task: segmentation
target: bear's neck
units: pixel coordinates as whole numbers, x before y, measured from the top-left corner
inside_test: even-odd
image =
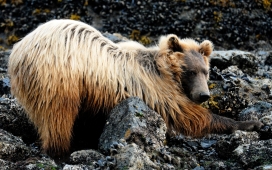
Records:
[[[160,71],[159,70],[155,59],[159,52],[158,50],[154,49],[151,50],[149,49],[145,51],[141,50],[137,51],[138,54],[137,55],[138,57],[136,59],[139,64],[143,67],[145,71],[154,73],[155,74],[160,75]]]

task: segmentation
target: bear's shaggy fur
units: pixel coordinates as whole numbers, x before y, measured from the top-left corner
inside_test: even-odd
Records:
[[[138,96],[151,108],[158,112],[164,119],[170,131],[198,137],[210,133],[231,131],[237,129],[249,129],[232,120],[214,115],[188,98],[183,90],[182,79],[187,68],[186,57],[195,55],[205,63],[204,75],[206,80],[208,79],[209,57],[212,51],[212,43],[206,40],[199,44],[191,39],[180,39],[174,35],[162,36],[157,47],[147,48],[134,42],[116,44],[104,37],[92,27],[79,21],[65,20],[52,20],[40,26],[15,45],[10,56],[8,70],[11,80],[11,87],[12,93],[24,107],[30,119],[37,128],[44,149],[57,154],[61,154],[69,151],[73,127],[79,112],[86,111],[94,115],[101,111],[107,114],[119,102],[131,96]],[[252,128],[260,126],[259,122],[251,122]]]

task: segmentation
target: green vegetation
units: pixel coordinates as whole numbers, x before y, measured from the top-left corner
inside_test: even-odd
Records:
[[[76,14],[71,14],[70,19],[75,20],[80,20],[80,16]]]
[[[10,35],[7,39],[6,41],[7,45],[11,45],[17,42],[19,39],[16,35]]]
[[[151,41],[149,37],[149,34],[143,35],[140,34],[142,33],[138,30],[133,30],[131,34],[130,33],[129,38],[135,41],[137,41],[143,44],[143,45],[147,45],[151,43]]]
[[[231,0],[210,0],[209,2],[213,5],[215,5],[216,7],[216,5],[224,7],[230,7],[234,8],[235,6],[235,2],[234,2]]]
[[[136,112],[136,114],[134,114],[138,117],[143,117],[143,113],[141,112]]]
[[[36,166],[41,169],[46,170],[58,170],[59,168],[52,165],[49,165],[41,163],[37,163]]]
[[[41,13],[50,13],[50,10],[48,9],[35,9],[32,13],[33,15],[37,15]]]
[[[264,9],[269,10],[271,6],[272,0],[263,0],[263,3],[262,1]]]
[[[222,12],[218,11],[220,12],[215,11],[213,12],[214,16],[214,19],[217,23],[221,21],[222,19],[222,15],[223,17]]]

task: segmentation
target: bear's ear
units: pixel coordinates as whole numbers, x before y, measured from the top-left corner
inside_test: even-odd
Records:
[[[179,43],[179,40],[177,36],[175,35],[170,35],[168,39],[168,47],[171,51],[176,52],[182,52],[182,49]]]
[[[207,57],[210,57],[208,56],[212,53],[213,49],[213,45],[212,42],[208,40],[204,40],[200,45],[200,47],[199,52],[203,55]]]
[[[159,44],[159,48],[162,50],[170,50],[174,52],[181,52],[183,51],[179,43],[179,39],[176,35],[172,34],[171,34],[167,36],[162,36],[160,39]]]

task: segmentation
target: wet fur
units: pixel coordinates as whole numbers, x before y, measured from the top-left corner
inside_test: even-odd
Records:
[[[182,84],[183,67],[185,66],[185,52],[194,51],[203,54],[203,59],[208,68],[209,64],[208,57],[212,50],[212,45],[208,40],[200,44],[191,39],[180,39],[174,35],[162,36],[157,47],[147,48],[139,45],[136,50],[125,44],[116,44],[104,37],[92,27],[81,22],[69,20],[53,20],[40,26],[15,45],[10,56],[8,71],[11,79],[11,87],[12,93],[24,107],[30,119],[38,129],[43,148],[48,152],[59,154],[69,151],[74,123],[80,112],[87,112],[92,115],[104,113],[108,114],[113,107],[123,100],[131,96],[137,96],[144,100],[147,105],[158,112],[164,119],[171,132],[198,137],[211,132],[223,132],[229,126],[228,121],[217,123],[210,112],[190,100],[183,91]],[[175,43],[171,42],[170,37],[174,38]],[[237,128],[236,123],[232,127]]]

